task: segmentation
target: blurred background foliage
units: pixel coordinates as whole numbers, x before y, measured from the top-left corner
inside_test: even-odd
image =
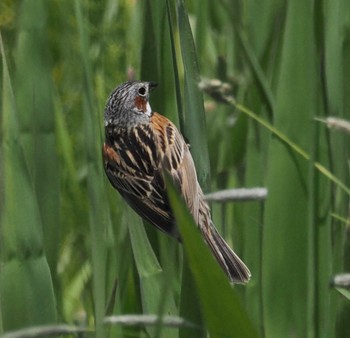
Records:
[[[350,337],[349,296],[343,289],[338,292],[329,283],[335,275],[349,270],[349,135],[320,121],[329,117],[350,119],[350,3],[346,0],[299,1],[199,0],[73,0],[2,0],[0,4],[1,60],[0,236],[0,333],[48,324],[68,334],[60,324],[74,325],[73,329],[93,329],[78,335],[104,337],[207,337],[206,329],[212,337]],[[266,202],[220,203],[212,205],[214,222],[251,269],[252,278],[248,285],[231,288],[198,241],[197,234],[180,227],[186,238],[184,248],[140,220],[109,185],[103,173],[100,149],[103,141],[103,111],[106,98],[116,85],[129,79],[154,80],[160,84],[151,97],[152,107],[175,122],[189,141],[201,184],[206,192],[230,188],[263,186],[269,188]],[[106,316],[128,314],[163,314],[182,317],[196,326],[171,327],[144,325],[128,327],[103,323]],[[240,105],[221,103],[199,90],[199,80],[217,79],[230,85],[230,93]],[[172,199],[178,221],[190,225],[191,221],[175,193]],[[249,118],[245,106],[265,123]]]

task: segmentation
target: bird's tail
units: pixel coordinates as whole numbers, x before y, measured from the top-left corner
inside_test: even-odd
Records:
[[[233,250],[229,246],[223,238],[219,233],[215,227],[211,219],[206,226],[199,226],[200,230],[205,240],[219,264],[220,264],[224,271],[233,283],[241,283],[243,284],[248,282],[251,276],[251,274],[248,268]]]

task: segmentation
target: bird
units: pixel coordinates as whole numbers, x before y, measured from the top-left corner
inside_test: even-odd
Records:
[[[212,220],[209,206],[205,200],[203,192],[198,182],[194,163],[189,146],[182,135],[173,122],[164,116],[152,110],[149,100],[151,91],[158,85],[151,81],[129,81],[121,84],[112,91],[106,102],[104,112],[104,124],[105,138],[102,151],[104,170],[111,184],[120,194],[131,208],[144,219],[160,230],[172,236],[181,242],[181,238],[167,194],[164,174],[168,171],[174,183],[178,188],[203,238],[217,261],[232,283],[246,284],[251,276],[250,271],[240,258],[230,247],[219,233]]]

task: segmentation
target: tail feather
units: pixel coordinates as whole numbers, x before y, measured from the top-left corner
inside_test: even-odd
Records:
[[[219,233],[212,222],[210,220],[210,225],[205,227],[200,227],[200,229],[206,242],[210,248],[216,259],[232,282],[237,283],[247,283],[251,277],[251,273],[247,267],[234,251],[232,250]]]

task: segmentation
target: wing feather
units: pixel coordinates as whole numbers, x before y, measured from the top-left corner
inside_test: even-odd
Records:
[[[168,200],[166,192],[163,172],[164,168],[170,173],[175,183],[179,188],[187,204],[197,223],[199,219],[199,195],[201,191],[198,184],[193,160],[188,146],[174,124],[170,120],[154,112],[149,125],[142,125],[126,130],[110,134],[103,147],[103,154],[105,171],[111,183],[120,193],[134,210],[161,230],[179,238],[174,219]]]
[[[162,152],[162,160],[166,170],[168,170],[174,181],[178,186],[185,201],[197,224],[199,219],[199,195],[201,194],[201,190],[198,184],[194,162],[188,146],[180,133],[174,124],[170,120],[156,113],[152,117],[152,124],[160,143],[165,145],[165,146]]]
[[[111,183],[119,192],[131,207],[141,216],[153,224],[161,230],[170,234],[178,238],[174,220],[168,201],[165,189],[164,179],[160,171],[160,156],[156,150],[155,140],[156,140],[149,127],[145,126],[141,126],[128,131],[125,130],[118,133],[112,133],[107,137],[103,147],[103,156],[105,172]]]

